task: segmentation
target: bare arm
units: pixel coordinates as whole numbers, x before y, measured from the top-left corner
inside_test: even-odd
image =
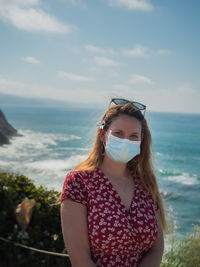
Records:
[[[88,236],[87,213],[87,207],[82,204],[67,199],[62,202],[61,207],[61,216],[62,230],[65,244],[73,267],[96,267],[90,256],[90,249]]]
[[[161,263],[162,259],[162,257],[164,249],[164,242],[163,233],[160,221],[159,216],[157,213],[156,216],[158,223],[158,235],[156,240],[152,247],[144,256],[139,266],[140,267],[159,267]]]

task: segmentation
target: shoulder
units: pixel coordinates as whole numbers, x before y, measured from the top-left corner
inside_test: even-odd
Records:
[[[73,170],[68,172],[65,179],[64,184],[64,186],[69,186],[71,184],[76,184],[82,186],[84,185],[86,187],[90,184],[91,184],[94,179],[95,179],[97,175],[98,177],[98,173],[96,169],[92,171],[82,170]]]
[[[61,201],[65,200],[66,199],[70,199],[83,204],[87,204],[88,187],[89,173],[85,171],[76,170],[72,170],[67,173],[63,186]]]
[[[95,190],[96,186],[96,182],[98,183],[99,178],[98,180],[99,175],[96,169],[94,171],[90,171],[74,170],[68,172],[65,179],[63,186],[61,200],[62,201],[66,199],[70,199],[83,204],[86,204],[88,200],[88,196],[91,191],[91,190]]]
[[[75,181],[86,181],[93,176],[93,175],[95,171],[76,170],[72,170],[68,172],[65,179],[66,182],[70,180]]]
[[[82,171],[76,170],[73,170],[69,171],[66,175],[65,181],[71,180],[76,181],[74,180],[78,180],[82,178],[84,174]]]

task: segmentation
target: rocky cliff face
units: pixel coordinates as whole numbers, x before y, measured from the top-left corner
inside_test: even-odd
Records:
[[[1,109],[0,111],[0,146],[4,145],[5,144],[10,144],[10,139],[15,136],[23,136],[19,134],[18,134],[17,130],[12,127],[8,122],[3,112],[2,111]]]

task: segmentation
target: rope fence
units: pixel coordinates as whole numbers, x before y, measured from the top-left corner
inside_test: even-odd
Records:
[[[28,246],[15,242],[13,242],[5,238],[1,237],[0,236],[0,240],[4,241],[5,242],[13,244],[15,246],[22,247],[22,248],[31,250],[37,252],[45,254],[48,254],[56,256],[69,257],[69,255],[67,254],[53,252],[45,250],[35,248]]]

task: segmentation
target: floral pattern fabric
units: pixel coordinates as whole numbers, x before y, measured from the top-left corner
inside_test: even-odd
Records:
[[[96,168],[93,172],[81,171],[72,171],[67,174],[63,187],[63,190],[61,200],[70,199],[87,206],[88,226],[91,256],[97,267],[137,267],[143,255],[151,248],[157,237],[158,231],[158,226],[155,214],[155,206],[152,197],[143,186],[139,178],[133,176],[134,182],[134,193],[129,211],[124,206],[119,195],[109,180],[99,168]]]

